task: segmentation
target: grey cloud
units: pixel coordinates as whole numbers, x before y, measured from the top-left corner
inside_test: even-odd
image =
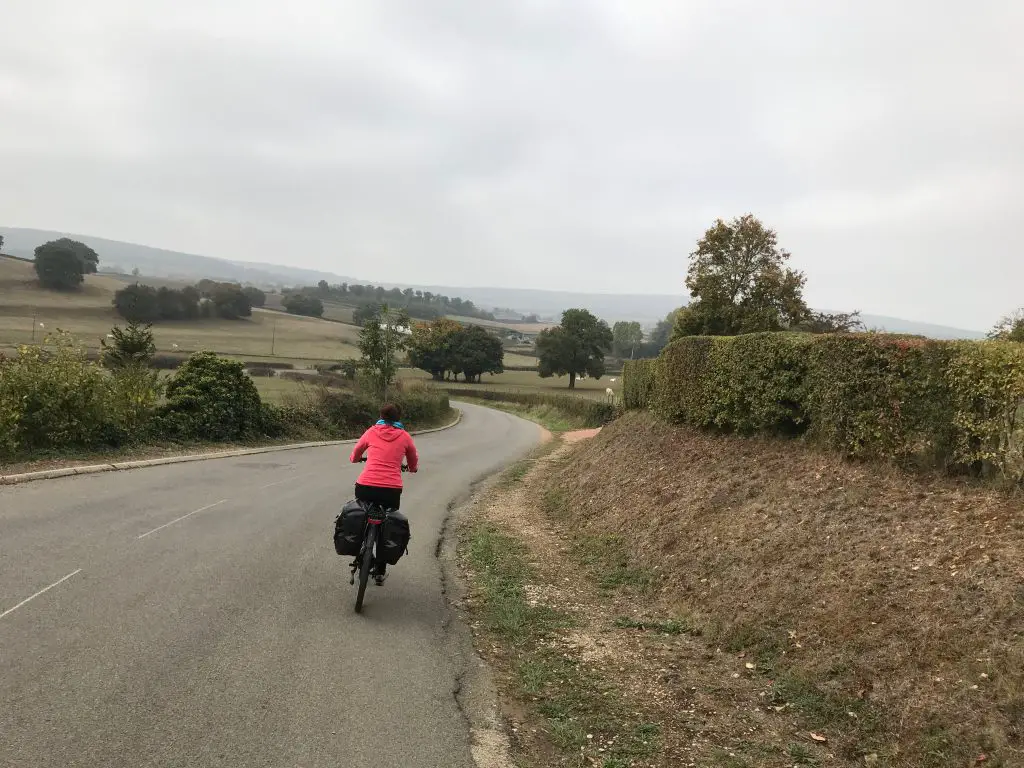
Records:
[[[372,278],[436,284],[493,284],[612,291],[681,291],[688,251],[712,219],[752,211],[779,230],[780,240],[808,276],[808,296],[815,304],[982,328],[1023,300],[1024,261],[1017,256],[1011,226],[1024,209],[1024,103],[1015,86],[1024,70],[1013,33],[1024,20],[1024,7],[1009,0],[940,9],[933,2],[699,0],[431,1],[235,3],[225,0],[192,6],[96,0],[86,12],[70,0],[16,0],[5,14],[20,31],[0,52],[0,223],[71,230],[220,256],[287,263]]]

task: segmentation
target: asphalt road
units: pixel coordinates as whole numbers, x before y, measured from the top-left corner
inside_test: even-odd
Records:
[[[346,463],[350,447],[318,448],[54,480],[0,488],[0,766],[114,768],[231,766],[289,768],[372,766],[376,768],[471,768],[468,727],[453,695],[464,660],[449,640],[441,574],[435,551],[450,500],[466,491],[471,483],[523,454],[540,439],[538,427],[496,411],[466,405],[459,428],[419,438],[421,473],[407,476],[403,505],[414,526],[410,554],[394,567],[382,589],[370,584],[363,615],[355,615],[346,562],[332,551],[333,518],[350,493],[358,469]]]

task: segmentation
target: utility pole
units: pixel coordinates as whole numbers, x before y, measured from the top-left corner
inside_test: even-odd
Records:
[[[37,318],[37,314],[34,310],[33,314],[32,325],[32,336],[31,338],[33,345],[35,341],[36,331]]]
[[[272,341],[271,356],[275,356],[276,336],[276,329],[277,319],[275,318],[272,325]]]

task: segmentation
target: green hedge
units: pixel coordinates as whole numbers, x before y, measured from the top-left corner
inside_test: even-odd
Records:
[[[814,336],[784,332],[733,337],[687,337],[670,344],[654,363],[636,362],[626,366],[624,388],[626,407],[649,408],[670,421],[740,433],[804,434],[810,440],[854,457],[891,459],[901,463],[1000,475],[1017,483],[1024,479],[1024,345],[1007,342],[946,342],[914,337],[870,333]]]
[[[655,360],[646,359],[628,361],[624,364],[623,373],[623,404],[628,409],[647,409],[650,405],[654,385],[655,365]]]
[[[548,406],[556,408],[586,427],[599,427],[612,421],[617,416],[617,410],[615,405],[606,401],[577,396],[541,393],[515,392],[491,389],[465,387],[459,388],[448,387],[444,390],[455,399],[460,397],[498,402],[505,402],[528,406]]]

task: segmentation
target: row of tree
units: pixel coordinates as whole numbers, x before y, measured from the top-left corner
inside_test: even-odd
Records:
[[[322,279],[317,285],[298,289],[292,292],[320,298],[324,300],[358,306],[373,305],[373,312],[379,312],[381,306],[386,304],[394,310],[403,309],[412,319],[432,320],[448,315],[454,315],[493,320],[493,314],[479,309],[472,301],[421,290],[392,288],[388,289],[380,286],[342,283],[338,285],[330,285]]]
[[[442,318],[435,321],[415,324],[406,346],[409,364],[430,373],[436,381],[462,375],[467,382],[479,382],[484,373],[501,373],[504,369],[503,365],[504,351],[501,339],[479,326],[464,325],[451,320]]]
[[[137,283],[126,286],[115,293],[113,304],[119,315],[130,322],[144,323],[205,318],[238,319],[251,316],[252,306],[262,306],[265,301],[265,294],[258,289],[250,287],[243,288],[236,284],[204,280],[193,286],[188,286],[178,289],[146,285]]]

